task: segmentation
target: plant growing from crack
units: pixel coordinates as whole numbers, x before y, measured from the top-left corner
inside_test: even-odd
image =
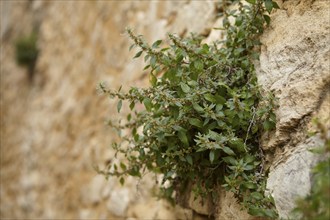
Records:
[[[32,80],[35,66],[39,52],[37,46],[37,34],[33,32],[29,35],[19,38],[16,42],[15,47],[15,51],[16,61],[18,65],[26,67],[28,71],[29,80],[31,81]]]
[[[170,43],[168,47],[160,47],[163,41],[159,40],[150,45],[140,36],[136,36],[129,28],[126,32],[134,42],[130,49],[136,47],[140,49],[134,58],[144,55],[144,60],[148,63],[143,70],[149,70],[151,87],[144,89],[133,87],[126,93],[109,89],[101,83],[98,88],[104,93],[119,100],[117,107],[119,113],[124,101],[128,102],[132,112],[127,115],[126,124],[109,121],[109,125],[118,131],[127,130],[131,133],[122,137],[122,142],[113,144],[114,149],[125,156],[126,160],[117,164],[113,163],[105,170],[97,170],[107,176],[117,176],[124,185],[124,177],[128,175],[140,177],[147,171],[163,175],[160,192],[162,196],[172,201],[185,189],[187,183],[191,183],[196,196],[206,197],[211,194],[215,202],[217,198],[217,187],[222,185],[227,191],[231,191],[251,215],[273,218],[277,217],[272,198],[265,196],[265,188],[266,172],[263,168],[263,156],[259,141],[261,132],[275,128],[274,98],[263,98],[257,83],[253,61],[258,58],[259,36],[263,31],[265,24],[269,24],[271,18],[266,14],[279,6],[271,0],[248,0],[249,4],[243,4],[239,1],[231,1],[231,4],[237,4],[237,10],[226,11],[223,20],[223,28],[226,32],[226,39],[215,42],[211,45],[203,44],[200,37],[193,35],[183,40],[172,34],[168,35]],[[136,103],[142,103],[145,108],[142,112],[134,110]],[[233,23],[229,22],[229,17],[235,18]]]

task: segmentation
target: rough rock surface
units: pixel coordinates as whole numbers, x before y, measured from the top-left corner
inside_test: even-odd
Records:
[[[317,146],[321,146],[323,142],[319,138],[315,137],[307,140],[295,147],[295,149],[291,152],[286,161],[280,164],[272,170],[269,176],[267,186],[271,191],[271,195],[274,197],[278,211],[280,216],[284,218],[290,218],[290,212],[295,206],[295,200],[306,195],[310,192],[312,181],[312,177],[311,173],[312,169],[321,158],[310,152],[309,149],[313,149]]]
[[[217,220],[224,220],[222,219],[229,220],[235,220],[239,219],[250,220],[256,219],[255,218],[249,215],[246,210],[241,207],[237,202],[237,201],[232,192],[226,192],[225,190],[221,189],[220,190],[220,194],[219,203],[217,206],[218,211],[217,209],[215,216]]]
[[[286,10],[286,2],[281,6],[284,10],[278,10],[272,16],[272,23],[261,38],[263,44],[260,59],[260,66],[257,71],[259,83],[264,87],[266,91],[273,91],[278,99],[279,107],[277,111],[277,127],[275,135],[271,135],[270,141],[263,145],[265,149],[277,150],[281,150],[282,146],[292,139],[292,129],[296,129],[304,118],[317,110],[320,104],[323,100],[324,93],[329,92],[330,80],[329,74],[330,64],[330,48],[329,44],[330,38],[328,31],[330,27],[329,18],[329,10],[330,6],[327,1],[319,0],[309,4],[310,1],[302,1],[296,6],[289,5]],[[296,1],[288,1],[292,3]]]
[[[330,101],[328,97],[330,93],[330,37],[329,33],[330,25],[330,5],[328,1],[318,0],[314,1],[289,1],[279,2],[281,9],[273,13],[271,25],[262,36],[261,40],[263,44],[260,59],[260,65],[257,69],[258,79],[265,91],[273,91],[278,101],[279,106],[276,112],[277,117],[276,132],[264,135],[263,144],[270,170],[267,186],[274,199],[281,218],[287,218],[294,207],[297,197],[307,195],[310,190],[312,182],[311,169],[319,159],[317,155],[310,153],[308,149],[322,145],[322,141],[316,137],[308,138],[307,133],[311,127],[310,122],[313,117],[322,118],[322,122],[330,129]]]

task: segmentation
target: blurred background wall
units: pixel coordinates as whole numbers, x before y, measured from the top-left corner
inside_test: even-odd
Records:
[[[129,178],[123,188],[115,179],[105,180],[103,176],[98,176],[92,165],[104,166],[108,160],[113,158],[114,153],[109,147],[114,137],[113,132],[104,123],[107,118],[119,117],[116,111],[116,104],[105,97],[97,94],[96,87],[99,82],[104,81],[112,88],[118,89],[121,84],[126,91],[131,85],[144,86],[148,84],[148,76],[142,72],[143,64],[141,60],[131,60],[136,51],[128,52],[131,42],[125,34],[125,27],[132,27],[137,34],[143,34],[149,42],[166,37],[167,32],[182,34],[192,32],[207,33],[215,18],[215,2],[209,1],[48,1],[1,1],[1,192],[0,218],[62,219],[66,218],[77,219],[107,218],[125,216],[145,218],[173,218],[180,216],[192,215],[190,211],[175,210],[167,204],[152,197],[150,192],[154,183],[148,180],[142,180],[136,187],[137,181]],[[15,62],[15,43],[19,38],[30,35],[34,30],[36,34],[39,54],[33,73],[33,80],[29,80],[26,68],[19,67]]]

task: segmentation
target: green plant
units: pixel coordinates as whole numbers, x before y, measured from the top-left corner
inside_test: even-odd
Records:
[[[134,43],[131,48],[140,47],[134,58],[138,58],[145,52],[146,69],[150,69],[150,79],[151,87],[146,89],[132,88],[126,93],[110,90],[101,83],[99,89],[113,98],[119,98],[117,109],[121,110],[123,101],[128,101],[132,113],[128,114],[126,124],[109,121],[109,125],[119,132],[125,129],[130,131],[129,135],[122,137],[122,142],[113,144],[114,149],[125,156],[127,163],[113,164],[106,170],[97,170],[105,175],[120,177],[120,182],[124,183],[124,176],[128,175],[142,177],[143,173],[149,171],[163,175],[161,194],[168,199],[174,201],[174,194],[180,194],[188,183],[192,183],[194,192],[201,197],[211,195],[216,199],[217,186],[222,185],[225,189],[234,193],[237,198],[252,215],[276,218],[277,215],[272,198],[264,196],[266,172],[263,168],[262,151],[259,145],[260,132],[275,128],[274,100],[271,96],[267,99],[262,99],[255,74],[253,60],[258,58],[259,35],[263,32],[264,25],[270,21],[266,11],[278,6],[270,0],[248,0],[252,4],[245,5],[238,1],[231,1],[238,5],[237,10],[226,11],[223,26],[227,33],[225,40],[216,42],[212,45],[202,44],[200,38],[194,35],[185,39],[181,39],[169,33],[170,46],[159,48],[163,41],[159,40],[149,46],[141,36],[137,36],[130,30],[126,31]],[[144,104],[145,111],[134,111],[135,104]],[[234,23],[229,22],[229,17],[234,17]],[[171,184],[165,187],[164,182]]]
[[[16,60],[17,64],[23,66],[27,67],[29,71],[29,76],[31,80],[33,73],[33,72],[38,55],[37,42],[37,35],[34,33],[31,34],[20,38],[16,41],[15,48],[15,52]]]
[[[299,219],[306,220],[312,219],[319,220],[326,220],[330,219],[330,139],[328,135],[328,130],[325,125],[317,120],[315,122],[323,140],[324,140],[324,146],[311,150],[317,154],[324,155],[324,159],[319,162],[313,169],[314,178],[310,194],[303,198],[298,199],[296,208],[293,211],[293,215],[299,217]]]

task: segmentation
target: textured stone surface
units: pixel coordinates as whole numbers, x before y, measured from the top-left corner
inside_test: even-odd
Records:
[[[250,220],[255,219],[247,213],[247,211],[240,206],[237,201],[237,200],[232,192],[227,192],[222,189],[220,191],[219,205],[218,203],[216,214],[215,217],[216,220],[224,220],[222,219],[229,220],[234,220],[239,219]]]
[[[263,137],[263,147],[266,153],[270,171],[267,186],[274,199],[281,218],[287,218],[295,205],[295,201],[298,197],[307,195],[311,187],[312,176],[311,169],[320,158],[307,150],[323,143],[318,137],[311,138],[307,136],[308,131],[313,127],[310,122],[313,117],[318,117],[330,129],[329,119],[330,115],[330,102],[329,98],[330,90],[330,37],[329,33],[330,23],[330,6],[327,1],[322,0],[310,1],[291,1],[279,2],[281,9],[272,14],[272,21],[271,26],[267,28],[261,39],[263,44],[260,59],[260,64],[257,68],[258,80],[266,91],[272,91],[278,99],[279,106],[276,112],[277,118],[276,131],[272,133],[266,133]]]
[[[295,207],[295,201],[300,197],[302,197],[308,194],[311,188],[312,180],[312,175],[311,173],[312,169],[320,159],[320,157],[310,152],[309,150],[322,145],[323,141],[316,137],[307,139],[307,140],[295,147],[294,151],[289,154],[288,158],[284,162],[273,168],[274,169],[270,172],[267,184],[267,188],[270,189],[270,194],[274,197],[277,209],[281,218],[289,218],[290,211]]]
[[[213,208],[214,210],[214,206],[211,201],[211,198],[205,198],[203,199],[200,197],[195,198],[194,194],[191,191],[188,202],[188,207],[192,208],[192,209],[198,213],[205,215],[209,215],[214,213]]]
[[[330,67],[330,44],[329,46],[330,36],[328,33],[330,27],[329,16],[330,6],[327,1],[320,0],[313,3],[309,1],[289,1],[284,3],[281,6],[284,10],[278,10],[272,16],[272,23],[261,38],[263,44],[260,59],[260,65],[257,69],[259,83],[263,86],[266,91],[273,91],[278,99],[279,107],[277,111],[277,127],[275,135],[271,135],[270,141],[263,145],[265,149],[280,147],[291,139],[292,129],[296,128],[304,117],[309,116],[312,112],[317,110],[323,95],[329,89],[330,83],[329,71]]]

